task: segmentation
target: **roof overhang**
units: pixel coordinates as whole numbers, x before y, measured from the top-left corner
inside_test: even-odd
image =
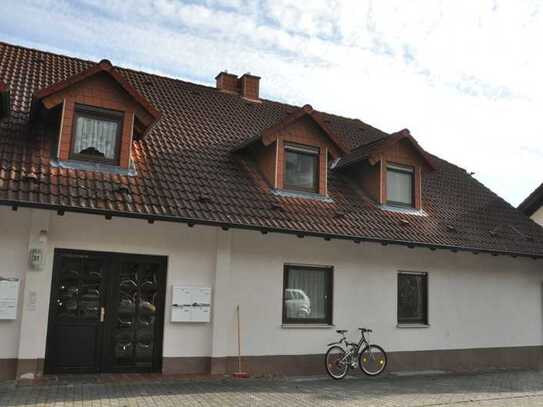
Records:
[[[66,212],[106,216],[107,220],[113,217],[136,219],[151,221],[159,221],[181,223],[185,223],[192,227],[196,225],[220,227],[224,230],[233,229],[259,231],[264,234],[270,232],[291,235],[295,235],[299,237],[320,237],[326,240],[350,240],[356,243],[365,242],[379,243],[384,246],[389,245],[405,246],[411,249],[417,247],[433,250],[449,250],[454,253],[461,252],[471,252],[476,255],[483,253],[516,257],[525,257],[535,259],[543,259],[543,253],[536,253],[502,250],[487,249],[475,247],[435,244],[423,242],[392,239],[375,238],[364,236],[339,234],[272,227],[266,227],[232,222],[220,221],[153,214],[117,211],[109,209],[104,209],[58,205],[53,204],[35,203],[27,201],[13,201],[0,199],[0,205],[9,206],[15,211],[19,207],[51,210],[56,211],[60,215]]]
[[[363,161],[368,161],[373,164],[380,160],[381,154],[396,144],[405,140],[413,147],[420,157],[422,162],[427,165],[430,170],[434,170],[435,168],[433,161],[427,152],[422,148],[411,134],[407,128],[400,131],[368,144],[358,147],[350,153],[342,158],[335,164],[334,169],[341,169],[346,168]]]
[[[539,209],[543,206],[543,183],[531,193],[518,207],[518,209],[528,216],[532,215]]]
[[[348,147],[344,144],[340,138],[336,136],[333,132],[320,116],[320,114],[309,105],[304,105],[304,106],[277,123],[258,134],[248,139],[234,147],[232,151],[235,152],[239,151],[259,141],[266,146],[272,144],[275,140],[274,135],[283,130],[296,121],[305,117],[310,118],[323,132],[342,154],[347,154],[349,151]]]
[[[148,130],[160,117],[160,112],[115,69],[109,60],[105,59],[83,71],[68,78],[53,84],[34,93],[32,109],[34,113],[41,108],[42,104],[41,102],[45,99],[93,76],[100,74],[106,74],[112,79],[151,117],[151,121],[141,118],[141,122],[145,123],[145,130]]]
[[[0,119],[8,115],[10,108],[10,93],[9,89],[6,84],[0,81]]]

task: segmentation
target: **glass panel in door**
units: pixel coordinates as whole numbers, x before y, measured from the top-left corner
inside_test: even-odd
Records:
[[[162,268],[159,263],[136,261],[129,260],[120,262],[119,269],[118,292],[114,297],[113,309],[110,321],[112,336],[112,370],[116,370],[133,367],[139,370],[146,369],[152,370],[156,364],[157,346],[157,337],[161,337],[162,325],[157,323],[157,319],[162,311],[162,296],[159,281],[161,277]]]

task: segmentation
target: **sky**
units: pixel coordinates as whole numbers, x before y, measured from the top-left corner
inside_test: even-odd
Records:
[[[238,74],[248,72],[261,76],[261,97],[299,105],[311,104],[315,109],[359,119],[388,133],[408,128],[424,149],[475,174],[477,179],[513,205],[517,205],[543,181],[543,39],[543,1],[527,0],[378,0],[305,0],[207,0],[201,1],[125,0],[121,1],[3,0],[0,15],[0,40],[92,60],[109,59],[117,65],[214,86],[214,77],[222,70]]]

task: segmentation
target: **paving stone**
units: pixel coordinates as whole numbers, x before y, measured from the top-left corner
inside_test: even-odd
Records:
[[[201,379],[195,380],[164,378],[129,380],[114,377],[105,382],[98,378],[86,377],[82,380],[75,377],[42,384],[24,385],[0,384],[0,406],[5,407],[176,407],[190,406],[207,407],[250,406],[366,406],[443,406],[458,405],[471,407],[476,406],[543,406],[543,371],[510,371],[506,372],[493,372],[465,375],[450,375],[387,377],[373,378],[359,377],[337,382],[324,377],[311,380],[279,379],[253,379],[237,381],[232,379]]]

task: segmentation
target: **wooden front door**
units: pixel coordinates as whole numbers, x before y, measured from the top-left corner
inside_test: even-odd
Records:
[[[156,372],[161,371],[166,267],[166,259],[162,257],[66,250],[56,250],[55,254],[50,307],[45,366],[45,373]]]

